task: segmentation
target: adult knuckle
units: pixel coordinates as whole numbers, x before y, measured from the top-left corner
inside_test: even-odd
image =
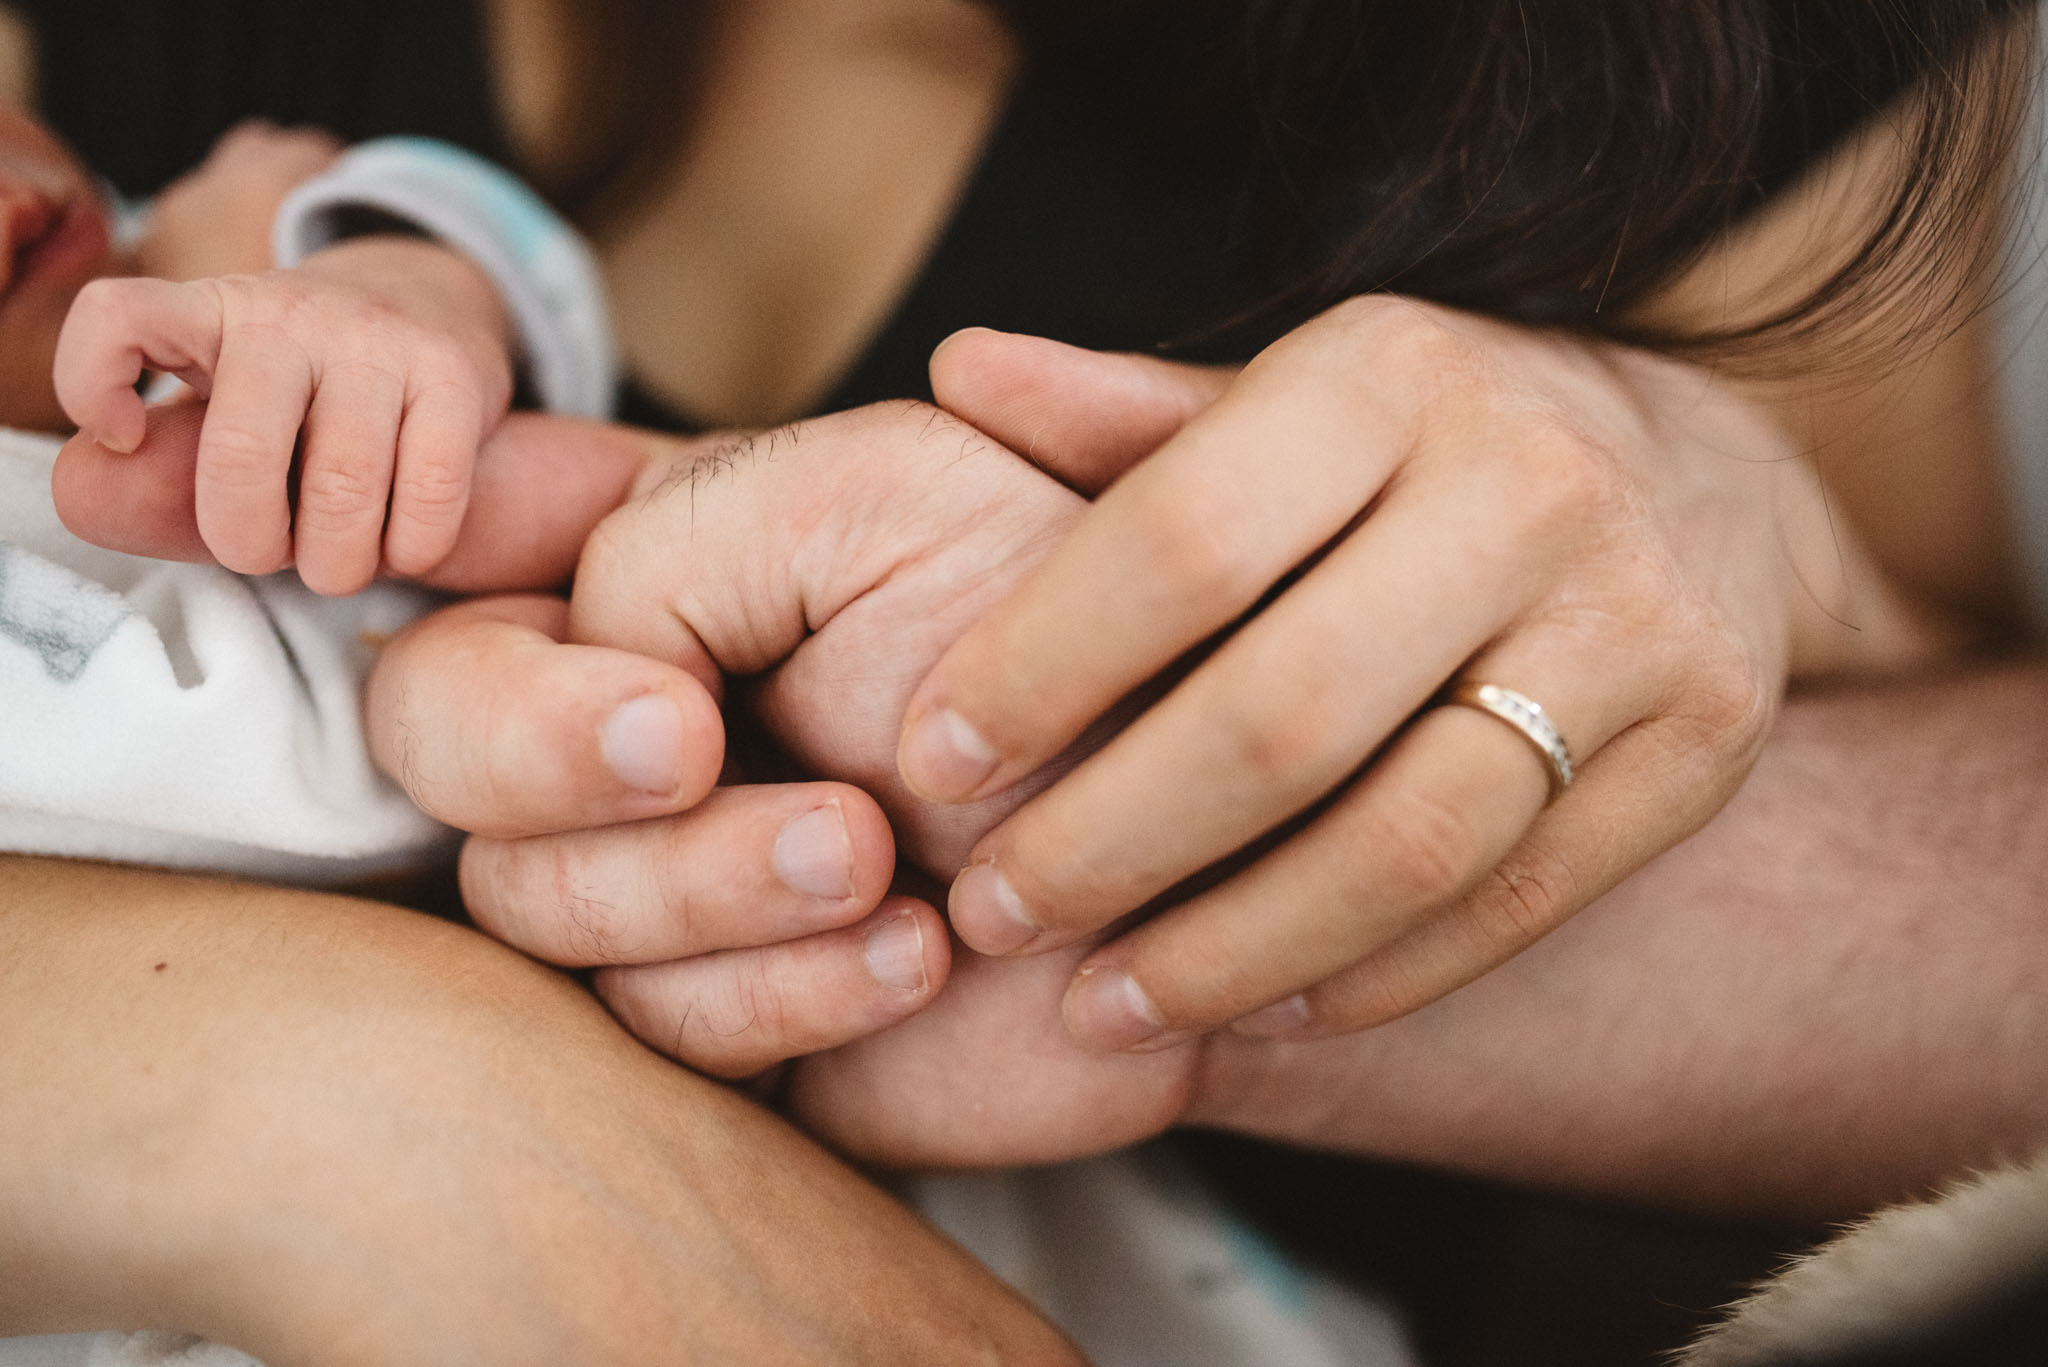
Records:
[[[1530,847],[1487,873],[1471,902],[1469,922],[1492,959],[1503,959],[1537,940],[1561,923],[1578,904],[1577,882],[1568,865],[1546,851]]]
[[[1254,597],[1265,587],[1268,578],[1252,553],[1241,509],[1218,494],[1183,487],[1149,496],[1136,511],[1133,531],[1141,561],[1153,568],[1155,581],[1177,599],[1205,603],[1241,603]]]
[[[1218,708],[1212,723],[1218,728],[1232,761],[1246,774],[1266,788],[1296,789],[1306,782],[1317,789],[1349,707],[1347,681],[1332,678],[1309,661],[1300,660],[1293,667],[1268,676],[1260,685],[1256,710],[1236,703]]]
[[[1412,792],[1385,797],[1374,813],[1367,830],[1370,847],[1378,852],[1374,870],[1380,890],[1394,889],[1413,905],[1434,906],[1455,897],[1481,871],[1477,866],[1482,842],[1470,813],[1429,793]]]
[[[1686,695],[1680,714],[1698,738],[1699,744],[1711,757],[1722,764],[1755,756],[1775,717],[1781,695],[1780,688],[1753,653],[1728,644],[1693,662],[1686,672]]]
[[[790,1014],[787,1000],[762,955],[752,955],[736,958],[719,989],[709,994],[697,1013],[703,1030],[725,1047],[734,1047],[741,1039],[776,1040],[786,1035]]]
[[[555,842],[548,858],[550,884],[546,898],[558,917],[565,949],[573,962],[581,964],[623,964],[635,962],[649,941],[648,932],[629,908],[599,891],[573,850],[562,842]]]
[[[1515,500],[1525,522],[1541,527],[1608,528],[1632,520],[1634,512],[1631,488],[1614,451],[1582,428],[1555,414],[1539,414],[1524,422],[1522,434],[1510,446],[1505,458]]]
[[[1386,294],[1366,294],[1347,299],[1321,315],[1320,326],[1361,344],[1393,354],[1410,356],[1421,362],[1462,350],[1466,343],[1441,310],[1411,298]]]

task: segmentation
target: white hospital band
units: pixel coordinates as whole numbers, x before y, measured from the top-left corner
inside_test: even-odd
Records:
[[[523,183],[490,162],[440,141],[396,136],[351,147],[327,172],[300,186],[282,203],[273,227],[273,251],[278,267],[288,268],[341,239],[348,211],[370,210],[403,221],[468,256],[495,282],[513,320],[536,397],[551,411],[590,417],[609,417],[619,376],[600,274],[582,238]]]

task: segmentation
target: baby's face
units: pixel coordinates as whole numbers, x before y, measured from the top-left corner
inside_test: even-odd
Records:
[[[111,270],[112,262],[107,213],[90,175],[55,137],[21,110],[0,103],[0,426],[63,431],[67,426],[55,399],[50,375],[57,339],[73,298],[85,283]]]

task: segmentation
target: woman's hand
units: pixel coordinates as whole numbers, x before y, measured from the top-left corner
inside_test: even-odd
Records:
[[[176,1327],[236,1345],[270,1362],[505,1367],[681,1361],[727,1363],[1079,1362],[1052,1329],[914,1217],[740,1096],[668,1065],[634,1043],[571,983],[463,928],[350,899],[88,865],[0,859],[0,1087],[0,1332]]]
[[[1150,688],[1146,712],[1099,752],[976,844],[949,900],[955,933],[981,953],[1028,956],[1063,947],[1163,901],[1171,906],[1088,956],[1063,1000],[1068,1028],[1097,1048],[1155,1047],[1231,1022],[1258,1036],[1314,1037],[1382,1023],[1438,998],[1527,946],[1719,810],[1753,763],[1790,673],[1848,671],[1910,656],[1911,626],[1829,522],[1818,484],[1782,434],[1702,371],[1630,351],[1517,329],[1398,299],[1361,298],[1298,329],[1233,378],[978,332],[955,338],[933,360],[940,402],[1085,488],[1109,487],[1045,564],[951,648],[911,699],[899,758],[909,785],[937,801],[982,802],[1036,771],[1120,701]],[[1445,699],[1456,683],[1499,685],[1537,703],[1570,747],[1571,783],[1511,722]],[[1158,451],[1124,472],[1126,454],[1148,430]],[[1235,859],[1230,876],[1190,893],[1186,884]]]

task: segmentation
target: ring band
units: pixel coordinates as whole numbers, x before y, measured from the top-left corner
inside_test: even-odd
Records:
[[[1550,782],[1550,800],[1554,801],[1572,782],[1573,770],[1569,747],[1542,707],[1531,699],[1510,689],[1490,684],[1459,682],[1446,695],[1445,702],[1480,710],[1506,723],[1529,742],[1544,762]]]

